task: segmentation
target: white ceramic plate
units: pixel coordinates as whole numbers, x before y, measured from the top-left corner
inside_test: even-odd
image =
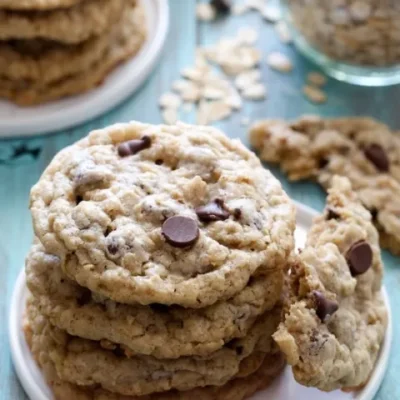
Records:
[[[116,68],[99,87],[86,93],[42,105],[30,107],[19,107],[8,101],[0,100],[0,137],[23,136],[30,136],[47,133],[72,127],[94,118],[108,111],[131,95],[143,82],[153,69],[162,50],[167,35],[169,22],[169,9],[167,0],[141,0],[146,12],[146,20],[148,28],[148,37],[142,48],[136,56]]]
[[[389,324],[380,354],[374,371],[368,383],[361,391],[353,393],[346,393],[339,391],[324,393],[317,390],[304,387],[296,383],[292,375],[290,367],[265,390],[254,395],[250,400],[350,400],[372,400],[379,388],[384,376],[387,367],[392,339],[392,321],[390,305],[386,291],[383,289],[384,298],[389,314]],[[27,291],[25,284],[25,275],[22,270],[17,281],[13,294],[10,313],[9,333],[12,359],[18,376],[23,387],[31,400],[48,400],[52,399],[51,393],[40,372],[32,358],[24,337],[21,324]],[[315,211],[303,205],[297,204],[297,218],[296,245],[300,248],[304,246],[306,234],[316,213]]]

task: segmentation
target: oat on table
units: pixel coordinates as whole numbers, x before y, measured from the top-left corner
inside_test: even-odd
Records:
[[[258,152],[261,159],[274,163],[278,163],[291,180],[308,179],[317,180],[324,188],[329,189],[333,175],[342,175],[347,177],[363,203],[372,212],[374,225],[378,228],[382,245],[396,254],[400,254],[400,206],[397,200],[400,195],[400,137],[385,125],[369,118],[322,119],[318,117],[304,117],[292,123],[279,120],[269,120],[256,122],[250,129],[250,142]]]
[[[326,391],[330,391],[341,388],[354,388],[366,384],[372,372],[384,337],[387,321],[387,313],[381,294],[383,268],[378,239],[378,234],[371,221],[371,215],[362,205],[347,179],[342,177],[334,177],[323,214],[314,219],[305,247],[296,258],[290,270],[290,279],[289,298],[283,321],[273,337],[286,356],[289,364],[293,366],[294,376],[299,383]]]
[[[285,268],[288,256],[293,248],[293,232],[295,227],[294,206],[271,173],[263,168],[259,160],[238,141],[229,139],[215,128],[193,126],[181,123],[175,126],[156,126],[132,122],[92,132],[88,137],[60,152],[53,160],[31,192],[31,208],[35,232],[46,251],[61,258],[67,276],[88,289],[118,302],[134,304],[176,304],[192,308],[201,308],[232,297],[244,289],[251,277],[261,273]],[[75,254],[79,263],[67,262]]]

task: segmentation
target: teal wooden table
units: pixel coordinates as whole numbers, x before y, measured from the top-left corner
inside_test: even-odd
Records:
[[[42,171],[57,151],[84,136],[92,129],[102,127],[115,122],[135,119],[153,123],[161,122],[157,101],[160,94],[169,90],[170,83],[179,76],[179,71],[192,63],[196,47],[212,42],[222,35],[234,34],[240,25],[250,25],[260,32],[259,46],[264,55],[273,50],[283,51],[292,57],[296,66],[292,74],[284,75],[267,69],[266,63],[262,65],[263,80],[268,88],[268,97],[264,102],[245,103],[243,110],[217,126],[221,127],[229,136],[239,138],[247,145],[246,128],[239,124],[244,115],[252,120],[267,117],[294,118],[302,114],[318,114],[326,116],[369,115],[380,119],[396,128],[400,128],[400,115],[397,105],[400,101],[400,87],[373,89],[356,87],[330,80],[326,88],[329,99],[324,106],[311,105],[300,93],[307,72],[316,69],[290,47],[281,45],[271,26],[261,20],[259,14],[250,13],[240,17],[233,17],[210,24],[195,22],[195,0],[171,0],[171,28],[162,58],[157,68],[139,91],[126,102],[102,117],[77,128],[45,137],[26,140],[20,139],[0,141],[0,347],[0,400],[17,400],[26,398],[16,378],[10,359],[7,330],[8,307],[14,284],[32,240],[32,230],[28,204],[29,188],[37,181]],[[400,399],[400,288],[400,260],[385,252],[384,256],[386,271],[385,282],[394,312],[394,340],[390,363],[385,379],[376,400],[395,400]],[[321,211],[325,196],[321,189],[310,183],[290,184],[277,169],[273,169],[290,195],[295,199]],[[192,115],[187,122],[192,122]]]

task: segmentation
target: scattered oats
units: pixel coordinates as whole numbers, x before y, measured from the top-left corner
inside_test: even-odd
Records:
[[[160,96],[159,101],[159,106],[162,108],[173,108],[178,109],[181,104],[181,100],[180,97],[173,93],[169,92]]]
[[[325,85],[327,80],[326,76],[318,72],[310,72],[307,77],[307,81],[311,84],[318,87],[321,87]]]
[[[242,108],[242,99],[239,94],[235,89],[232,89],[230,93],[225,99],[225,103],[229,105],[233,110],[238,110]]]
[[[254,69],[246,71],[245,71],[236,76],[235,82],[235,86],[240,90],[245,90],[245,88],[255,83],[261,79],[261,73],[259,69]]]
[[[182,108],[184,112],[189,113],[193,110],[193,103],[188,102],[184,102]]]
[[[172,84],[172,89],[176,92],[180,93],[188,88],[189,84],[190,85],[192,84],[186,80],[182,79],[181,79],[174,81]]]
[[[187,102],[191,102],[193,103],[199,101],[199,100],[201,96],[201,90],[199,86],[191,82],[188,82],[188,86],[183,90],[180,91],[180,94],[183,101]]]
[[[202,67],[191,67],[185,68],[180,72],[183,77],[195,82],[200,82],[204,80],[206,75],[210,72],[210,69],[207,64]]]
[[[278,52],[271,52],[267,57],[267,63],[271,68],[280,72],[284,72],[287,73],[293,70],[293,65],[291,61],[285,54]]]
[[[222,101],[213,101],[209,102],[205,100],[201,100],[199,104],[197,116],[197,123],[201,125],[206,125],[211,122],[215,122],[226,118],[231,115],[232,111],[231,107]]]
[[[258,34],[256,30],[250,27],[242,27],[238,32],[238,36],[237,34],[238,39],[241,43],[250,45],[254,44],[257,40],[258,38]]]
[[[250,119],[247,117],[242,117],[240,122],[242,126],[248,126],[250,123]]]
[[[177,122],[178,118],[178,113],[176,108],[165,108],[162,112],[162,117],[165,123],[171,125],[175,124]]]
[[[275,23],[279,21],[282,17],[281,9],[277,6],[267,5],[261,11],[261,13],[264,19],[265,19],[269,22]]]
[[[311,102],[319,104],[324,103],[326,102],[327,98],[326,94],[321,90],[320,89],[313,86],[307,85],[306,84],[303,88],[303,92],[304,94]]]
[[[212,85],[207,85],[203,88],[202,95],[203,97],[210,100],[216,100],[224,98],[226,95],[226,91],[223,90],[219,88],[217,88]]]
[[[282,43],[288,44],[292,42],[292,38],[291,33],[287,25],[284,21],[280,21],[275,24],[275,29]]]
[[[197,48],[195,51],[195,66],[200,68],[204,68],[209,67],[206,56],[205,51],[205,50],[201,48]]]
[[[250,9],[246,3],[239,3],[234,5],[232,9],[232,13],[235,15],[242,15],[250,10]]]
[[[208,3],[201,3],[196,5],[196,15],[199,20],[204,21],[211,21],[215,19],[216,17],[216,12],[214,8]]]
[[[260,100],[265,99],[266,95],[266,90],[265,86],[261,83],[256,83],[250,86],[249,86],[242,92],[242,96],[247,99],[254,100]]]

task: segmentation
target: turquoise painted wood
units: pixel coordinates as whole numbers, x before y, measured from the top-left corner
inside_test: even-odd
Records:
[[[326,116],[359,115],[369,115],[380,119],[394,127],[400,128],[400,118],[397,105],[400,100],[400,87],[376,89],[360,88],[330,80],[326,88],[330,100],[324,106],[314,106],[302,97],[301,88],[307,72],[315,69],[292,48],[280,44],[271,26],[261,20],[258,14],[252,13],[239,17],[231,17],[211,24],[197,23],[195,19],[195,0],[170,0],[171,12],[171,28],[162,59],[148,81],[126,102],[105,115],[80,127],[41,138],[0,141],[0,321],[0,400],[17,400],[26,398],[14,374],[9,355],[7,331],[7,323],[9,302],[16,277],[23,265],[24,259],[32,240],[32,231],[30,215],[28,209],[29,188],[37,181],[42,171],[57,151],[80,138],[92,129],[102,127],[115,122],[136,119],[153,123],[161,122],[157,101],[159,95],[168,90],[171,82],[179,76],[180,69],[191,64],[196,46],[209,44],[221,36],[235,33],[240,26],[252,25],[260,31],[259,45],[264,55],[273,50],[285,51],[295,62],[296,68],[292,74],[284,75],[267,69],[264,61],[262,67],[263,79],[268,86],[268,97],[264,102],[246,103],[242,111],[219,125],[229,136],[239,138],[247,144],[246,129],[240,125],[241,116],[247,116],[252,120],[264,117],[276,117],[293,118],[303,114],[320,114]],[[400,310],[400,259],[384,253],[386,272],[385,283],[389,293],[394,314],[394,341],[390,364],[385,380],[375,400],[391,400],[400,399]],[[277,169],[273,168],[274,173],[279,177],[288,193],[295,199],[319,210],[323,207],[325,195],[321,189],[310,183],[289,183]],[[192,122],[193,116],[189,115],[181,119]]]

